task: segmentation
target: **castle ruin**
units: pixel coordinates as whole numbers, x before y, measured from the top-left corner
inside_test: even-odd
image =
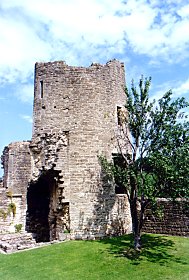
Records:
[[[115,136],[118,125],[118,110],[125,105],[125,79],[124,64],[114,59],[105,65],[93,64],[89,68],[68,66],[64,61],[44,63],[36,63],[35,67],[33,123],[32,141],[10,143],[4,150],[2,160],[4,171],[3,180],[0,184],[0,233],[13,232],[17,225],[21,225],[22,231],[30,232],[38,243],[55,240],[64,240],[66,234],[73,239],[89,239],[98,238],[109,235],[117,235],[131,232],[131,225],[130,210],[126,194],[120,192],[103,172],[99,159],[102,154],[111,160],[113,155],[118,153],[117,141]],[[9,215],[3,215],[11,205],[13,205]]]

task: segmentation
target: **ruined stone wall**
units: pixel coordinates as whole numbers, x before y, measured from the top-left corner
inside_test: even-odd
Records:
[[[19,233],[9,234],[11,233],[5,234],[0,234],[0,253],[10,253],[17,252],[21,250],[34,248],[37,247],[37,244],[33,238],[32,239],[32,235],[33,234],[24,232],[23,234]]]
[[[72,67],[67,65],[62,61],[50,63],[37,63],[35,69],[35,85],[33,134],[32,136],[31,149],[33,156],[32,168],[33,172],[32,177],[35,181],[44,170],[55,170],[59,172],[57,191],[61,188],[62,192],[62,198],[61,203],[69,203],[69,211],[70,229],[72,233],[79,236],[84,233],[90,235],[104,235],[112,226],[112,232],[114,232],[114,210],[117,198],[115,191],[115,187],[112,183],[103,184],[102,180],[101,167],[98,159],[98,155],[105,154],[110,159],[112,153],[117,151],[116,145],[115,132],[117,124],[117,106],[123,106],[125,103],[125,76],[123,64],[115,60],[107,63],[106,65],[94,64],[87,68],[83,67]],[[126,223],[125,219],[122,223],[126,232],[130,223],[129,219]],[[56,215],[57,219],[57,213],[51,213],[51,216]]]
[[[2,158],[4,170],[3,184],[0,185],[0,197],[7,209],[10,205],[15,206],[15,211],[6,217],[3,225],[0,220],[0,232],[15,231],[15,225],[22,224],[22,229],[31,232],[38,242],[56,239],[64,239],[65,232],[69,232],[70,238],[89,238],[100,237],[105,235],[125,233],[131,230],[130,212],[126,195],[116,195],[114,183],[104,179],[105,177],[102,171],[98,156],[104,154],[111,160],[112,154],[117,152],[116,129],[118,125],[118,108],[125,105],[125,76],[123,64],[113,59],[105,65],[93,64],[89,68],[81,67],[72,67],[61,61],[48,63],[37,63],[35,69],[33,124],[32,142],[21,142],[11,143],[4,151]]]
[[[8,231],[15,232],[15,225],[22,224],[22,231],[25,227],[26,205],[26,201],[27,189],[28,183],[30,179],[31,169],[31,159],[29,147],[30,142],[14,142],[5,147],[2,158],[2,162],[4,170],[3,185],[1,189],[0,199],[2,204],[1,209],[6,213],[6,217],[1,217],[0,232],[4,232]]]
[[[173,202],[173,201],[165,199],[159,199],[158,203],[161,210],[161,212],[159,212],[159,215],[155,214],[151,211],[150,207],[148,208],[146,213],[146,217],[143,229],[144,232],[155,233],[174,235],[187,236],[189,236],[189,208],[188,201],[186,200],[177,200]]]
[[[3,186],[3,181],[0,181],[0,233],[5,232],[7,232],[9,228],[10,224],[8,220],[7,219],[7,212],[9,201],[6,193],[6,189]]]

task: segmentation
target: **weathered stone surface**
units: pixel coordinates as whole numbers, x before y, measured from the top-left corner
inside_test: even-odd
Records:
[[[187,200],[179,200],[173,201],[165,199],[159,199],[158,202],[160,209],[162,209],[159,216],[157,214],[153,214],[150,208],[148,208],[146,213],[146,217],[143,229],[144,232],[155,233],[167,234],[174,235],[185,236],[189,237],[189,205]]]
[[[22,224],[22,231],[25,227],[26,213],[26,201],[27,187],[29,182],[31,178],[31,157],[29,147],[30,142],[27,141],[23,142],[17,142],[9,144],[4,150],[2,158],[2,164],[4,168],[4,172],[3,185],[1,189],[2,196],[0,196],[0,209],[6,213],[6,219],[0,215],[0,232],[15,232],[15,225]],[[16,210],[13,216],[11,209],[11,205],[15,205]]]
[[[33,238],[31,233],[21,233],[23,234],[17,233],[18,234],[13,233],[15,234],[0,234],[0,253],[4,253],[2,252],[9,253],[15,252],[17,251],[26,249],[33,248],[37,246],[36,242]]]
[[[98,156],[104,154],[111,160],[112,154],[117,152],[117,142],[115,136],[118,123],[117,112],[125,103],[125,80],[124,65],[118,61],[112,60],[105,65],[93,64],[89,68],[68,66],[65,62],[36,63],[35,70],[33,123],[33,133],[31,142],[12,143],[5,148],[2,160],[5,172],[3,186],[6,192],[12,192],[12,196],[7,196],[6,201],[16,203],[16,214],[9,223],[13,227],[17,224],[22,224],[22,229],[32,233],[37,242],[53,240],[59,240],[79,238],[86,239],[100,238],[106,235],[123,234],[131,231],[131,223],[129,205],[125,195],[116,195],[115,186],[112,182],[105,182]],[[2,232],[6,230],[1,228]]]

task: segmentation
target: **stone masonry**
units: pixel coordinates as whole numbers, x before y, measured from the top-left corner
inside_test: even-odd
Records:
[[[33,121],[33,131],[31,141],[12,143],[5,148],[2,158],[4,173],[3,181],[0,186],[0,201],[5,201],[0,206],[1,213],[0,218],[0,233],[13,232],[17,226],[21,225],[21,232],[30,232],[37,242],[46,242],[54,240],[62,240],[66,238],[79,239],[89,239],[98,238],[108,235],[116,235],[131,232],[131,222],[129,205],[125,194],[116,194],[115,186],[103,173],[98,156],[104,154],[109,160],[117,151],[117,144],[115,136],[118,125],[117,110],[125,105],[125,78],[124,65],[118,61],[114,60],[104,65],[92,64],[89,68],[68,66],[64,61],[44,63],[36,63],[35,68]],[[8,211],[11,205],[12,212]],[[8,214],[3,216],[3,211]]]
[[[188,200],[180,199],[178,199],[174,201],[167,199],[159,198],[158,201],[158,205],[161,210],[161,211],[158,216],[158,214],[157,213],[153,213],[150,207],[147,209],[145,217],[145,221],[143,229],[144,232],[166,234],[184,236],[189,237],[189,207]]]

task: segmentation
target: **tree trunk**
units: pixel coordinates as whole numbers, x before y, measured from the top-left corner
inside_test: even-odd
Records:
[[[140,219],[139,210],[137,204],[137,199],[135,198],[131,201],[130,202],[131,209],[132,223],[132,229],[134,237],[134,248],[137,250],[141,248],[141,234]]]
[[[134,248],[137,250],[141,248],[141,232],[144,221],[144,215],[145,209],[148,203],[141,199],[141,201],[140,205],[138,205],[137,200],[137,198],[134,198],[133,201],[130,201],[131,211],[133,229],[134,241]]]
[[[141,246],[141,239],[140,232],[139,234],[135,234],[134,237],[134,249],[136,250],[140,250]]]

